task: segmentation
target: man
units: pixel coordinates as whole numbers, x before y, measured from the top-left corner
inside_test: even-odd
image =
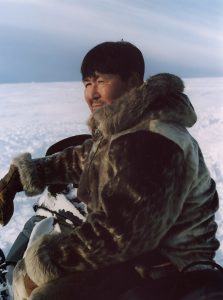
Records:
[[[19,265],[17,275],[21,271],[33,291],[29,299],[131,299],[135,300],[152,299],[188,299],[222,299],[223,293],[221,286],[222,275],[215,267],[214,257],[219,244],[215,236],[217,227],[214,218],[218,205],[218,197],[214,183],[209,174],[200,149],[197,143],[188,132],[186,127],[191,127],[196,121],[196,114],[187,96],[183,92],[184,86],[181,78],[168,74],[160,74],[153,76],[143,83],[144,69],[144,61],[141,52],[132,44],[125,42],[105,42],[95,47],[87,53],[82,63],[81,71],[85,88],[85,99],[92,112],[89,122],[92,138],[86,141],[80,146],[68,148],[61,152],[42,158],[32,159],[30,154],[23,154],[14,160],[10,170],[3,181],[1,194],[2,212],[11,203],[16,191],[23,189],[29,196],[41,193],[49,184],[79,183],[78,198],[87,204],[89,213],[86,222],[68,234],[48,235],[35,242]],[[1,218],[9,218],[6,212]]]

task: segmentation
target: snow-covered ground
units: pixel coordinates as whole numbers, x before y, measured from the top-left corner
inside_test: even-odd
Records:
[[[88,133],[88,129],[86,123],[88,116],[88,109],[83,99],[83,90],[81,82],[71,82],[67,83],[44,83],[14,84],[0,85],[0,179],[7,171],[10,163],[13,157],[23,152],[31,152],[34,157],[43,156],[47,148],[55,142],[66,137],[82,133]],[[190,98],[198,115],[198,122],[190,131],[199,142],[213,178],[216,180],[220,198],[220,207],[217,217],[219,227],[218,231],[218,235],[223,244],[223,128],[223,78],[191,78],[184,80],[186,87],[185,91]],[[7,253],[16,237],[21,230],[25,222],[33,213],[32,204],[36,198],[26,198],[22,192],[16,195],[15,204],[15,213],[9,224],[5,227],[0,228],[0,247]],[[217,258],[218,262],[223,263],[223,245],[222,245],[217,254]]]

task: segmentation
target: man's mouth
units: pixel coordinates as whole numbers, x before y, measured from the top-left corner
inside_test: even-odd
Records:
[[[92,110],[93,112],[99,109],[104,105],[102,104],[96,103],[98,104],[93,104],[92,106]]]

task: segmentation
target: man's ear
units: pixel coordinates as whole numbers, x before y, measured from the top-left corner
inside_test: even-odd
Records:
[[[134,72],[132,72],[132,73],[128,80],[128,85],[129,89],[131,89],[135,87],[139,87],[143,82],[138,73]]]

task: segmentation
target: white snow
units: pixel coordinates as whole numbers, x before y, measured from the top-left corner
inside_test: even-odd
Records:
[[[65,83],[41,83],[19,84],[0,84],[0,179],[7,171],[11,160],[17,155],[23,152],[31,152],[34,157],[43,156],[50,145],[64,138],[74,135],[89,132],[86,123],[89,112],[86,104],[83,99],[83,88],[81,82],[69,82]],[[184,80],[186,88],[185,91],[194,106],[198,116],[198,122],[190,131],[199,142],[207,164],[213,177],[216,181],[220,199],[220,208],[217,216],[218,228],[218,238],[223,242],[223,102],[222,96],[223,92],[223,78],[189,78]],[[36,198],[26,198],[23,192],[16,195],[15,204],[15,212],[13,217],[7,226],[0,228],[0,247],[7,253],[27,219],[33,214],[32,205]],[[218,262],[223,263],[223,243],[222,244],[217,254]]]

